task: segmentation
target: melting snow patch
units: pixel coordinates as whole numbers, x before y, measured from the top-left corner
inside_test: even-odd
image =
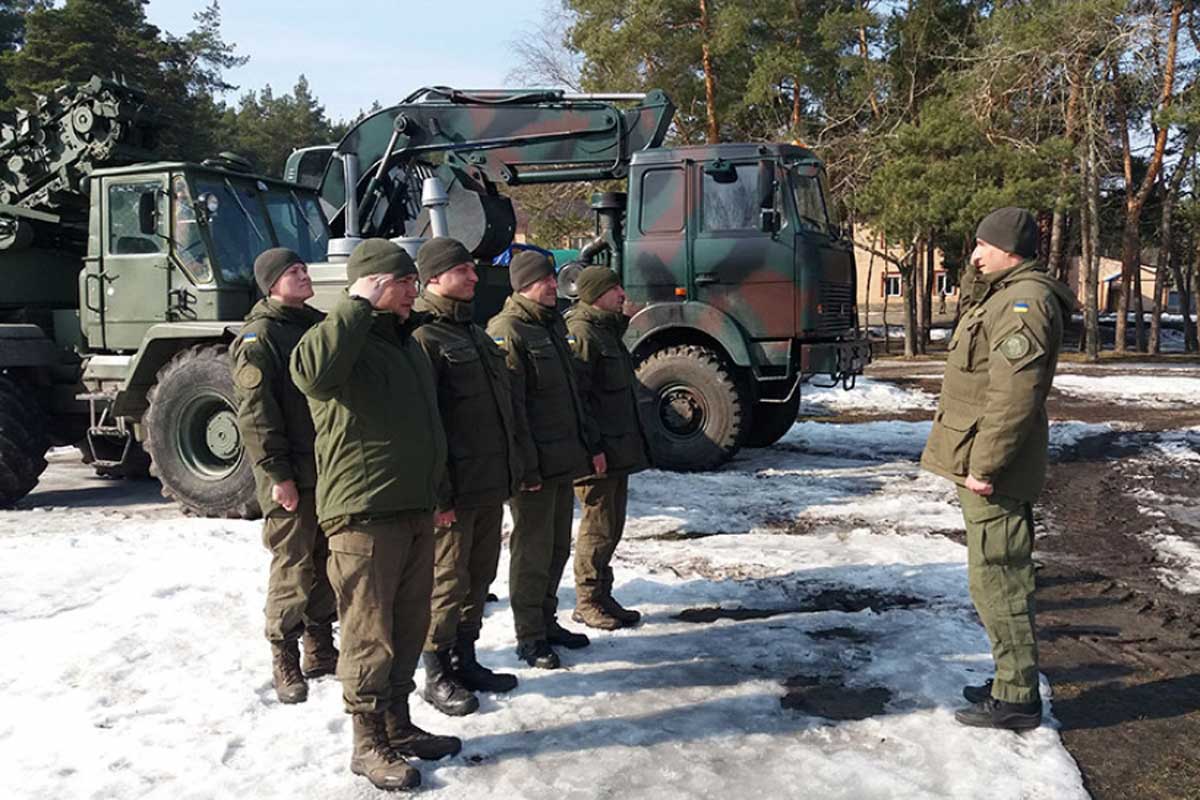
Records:
[[[1200,377],[1140,375],[1115,375],[1101,376],[1059,373],[1054,379],[1054,390],[1072,396],[1130,403],[1152,407],[1166,407],[1184,404],[1192,404],[1200,393]]]
[[[902,387],[893,383],[866,378],[860,376],[852,390],[845,390],[839,387],[827,388],[808,385],[801,386],[801,404],[800,415],[805,416],[830,415],[849,412],[885,414],[891,412],[936,408],[938,397],[919,389]]]

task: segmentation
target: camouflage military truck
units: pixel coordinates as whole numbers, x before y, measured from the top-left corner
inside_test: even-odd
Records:
[[[626,337],[644,387],[643,412],[657,465],[680,469],[705,469],[720,465],[744,445],[763,446],[780,439],[797,417],[801,385],[814,377],[849,387],[869,358],[869,349],[856,324],[854,255],[828,192],[823,166],[809,149],[785,144],[725,144],[672,148],[662,147],[675,109],[660,90],[643,95],[572,95],[560,91],[423,89],[358,123],[338,145],[296,151],[287,164],[287,179],[319,188],[338,251],[347,251],[361,236],[418,237],[430,235],[432,218],[420,200],[424,178],[437,175],[445,186],[449,233],[463,241],[482,264],[476,307],[481,318],[495,313],[509,289],[506,270],[484,265],[510,245],[516,225],[512,203],[496,186],[575,181],[623,181],[624,190],[595,195],[596,238],[581,251],[581,263],[562,268],[560,290],[570,297],[574,277],[585,263],[605,263],[617,272],[637,309]]]
[[[0,325],[0,506],[9,506],[34,488],[51,445],[77,445],[99,473],[113,475],[156,474],[166,494],[194,513],[247,518],[258,514],[252,477],[239,440],[226,348],[256,297],[251,266],[258,252],[283,244],[315,262],[325,259],[329,231],[315,192],[250,172],[248,165],[231,155],[201,164],[152,162],[158,122],[140,91],[97,78],[82,86],[64,87],[38,101],[37,107],[0,122]]]

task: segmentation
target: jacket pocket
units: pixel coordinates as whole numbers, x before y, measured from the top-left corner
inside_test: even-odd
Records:
[[[530,342],[527,347],[534,387],[539,393],[552,393],[561,389],[565,383],[565,378],[555,345],[548,340]]]
[[[631,384],[632,374],[622,353],[617,349],[601,348],[598,366],[599,383],[605,391],[618,391],[626,389]]]
[[[985,360],[986,349],[983,343],[984,338],[982,317],[975,317],[962,322],[960,328],[955,334],[947,360],[948,365],[954,366],[965,372],[974,372]]]
[[[468,397],[484,392],[487,387],[487,379],[484,373],[486,367],[482,361],[479,352],[472,346],[460,346],[442,351],[442,356],[446,363],[446,384],[451,393],[457,397]]]
[[[331,552],[370,558],[373,554],[374,546],[374,539],[372,535],[351,529],[329,537],[328,545]]]
[[[931,431],[928,449],[935,462],[954,475],[966,476],[969,472],[970,453],[977,430],[979,418],[976,414],[970,414],[944,407],[938,412]]]

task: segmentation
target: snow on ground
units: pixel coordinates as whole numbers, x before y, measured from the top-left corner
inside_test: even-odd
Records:
[[[952,719],[963,683],[980,681],[991,671],[987,643],[967,597],[964,548],[932,532],[962,526],[949,483],[918,471],[915,462],[930,424],[887,422],[839,426],[800,422],[775,448],[745,451],[728,469],[713,473],[644,473],[631,481],[630,522],[616,561],[617,596],[646,615],[639,629],[595,634],[590,649],[562,652],[568,670],[540,673],[515,660],[504,562],[479,649],[485,663],[518,673],[522,685],[509,696],[483,696],[481,712],[463,719],[444,718],[414,697],[414,716],[424,727],[464,737],[464,752],[451,760],[421,766],[428,797],[818,797],[1085,798],[1079,773],[1051,721],[1026,735],[962,729]],[[281,706],[274,698],[261,616],[266,562],[257,523],[185,519],[146,499],[120,509],[83,502],[89,481],[31,498],[30,510],[0,513],[0,636],[12,657],[0,661],[0,750],[8,767],[0,772],[2,797],[381,797],[348,771],[350,732],[335,680],[317,680],[303,706]],[[837,720],[781,705],[787,679],[798,676],[871,694],[880,706],[861,719]],[[864,607],[824,602],[829,593],[868,598]],[[559,593],[565,622],[575,599],[569,578]],[[716,607],[737,613],[678,618],[681,611]]]
[[[844,390],[840,386],[829,388],[806,384],[801,387],[801,416],[831,415],[849,412],[861,412],[884,413],[917,409],[934,409],[937,404],[937,397],[920,389],[904,387],[891,383],[859,376],[852,390]]]
[[[1200,395],[1200,376],[1132,375],[1123,376],[1111,375],[1099,376],[1075,374],[1058,374],[1054,381],[1054,390],[1064,394],[1113,402],[1127,402],[1150,407],[1163,407],[1185,404],[1193,404]]]

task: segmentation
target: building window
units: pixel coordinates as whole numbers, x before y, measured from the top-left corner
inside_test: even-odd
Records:
[[[954,296],[958,288],[950,283],[948,273],[943,272],[936,274],[936,288],[939,295]]]
[[[899,275],[886,275],[881,276],[882,284],[882,293],[884,297],[898,297],[902,296],[901,279]]]

